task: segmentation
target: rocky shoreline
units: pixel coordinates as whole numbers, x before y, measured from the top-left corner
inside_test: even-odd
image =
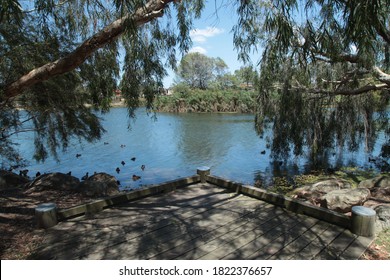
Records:
[[[377,218],[376,222],[377,232],[388,229],[390,228],[390,177],[385,175],[380,175],[373,178],[361,181],[357,186],[353,186],[349,181],[334,177],[323,180],[302,186],[295,189],[287,194],[288,196],[305,201],[314,205],[348,215],[351,215],[351,210],[353,206],[363,206],[374,209],[377,214]]]

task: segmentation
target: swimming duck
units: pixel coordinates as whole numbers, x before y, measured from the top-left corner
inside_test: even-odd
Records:
[[[131,160],[134,161],[136,160],[136,157],[132,157]]]
[[[76,158],[82,157],[81,156],[81,154],[76,154]]]
[[[145,169],[145,165],[141,165],[141,170],[144,171]]]
[[[123,162],[122,160],[121,163],[124,167],[125,163],[124,160]]]
[[[141,179],[141,177],[136,175],[133,175],[132,177],[133,181],[137,181],[137,180]]]
[[[117,166],[116,171],[119,175],[120,171],[120,168],[118,167]]]

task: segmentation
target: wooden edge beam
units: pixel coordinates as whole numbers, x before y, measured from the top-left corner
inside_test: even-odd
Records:
[[[97,213],[108,207],[115,205],[122,204],[130,201],[134,201],[140,199],[150,196],[173,191],[179,188],[185,187],[192,184],[200,182],[200,175],[189,176],[191,177],[182,178],[166,182],[159,184],[154,185],[150,185],[145,188],[128,192],[121,193],[121,194],[101,199],[88,203],[80,205],[65,209],[61,209],[57,211],[58,220],[60,221],[90,213],[90,214]]]

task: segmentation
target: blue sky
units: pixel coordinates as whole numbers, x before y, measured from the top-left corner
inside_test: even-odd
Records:
[[[238,61],[237,50],[234,49],[232,28],[237,21],[237,16],[234,7],[225,3],[228,1],[215,1],[207,1],[205,8],[202,13],[202,17],[194,22],[194,27],[190,33],[193,45],[189,52],[199,52],[208,56],[209,57],[219,57],[223,59],[228,66],[231,73],[245,65],[240,61]],[[168,70],[169,76],[164,79],[164,86],[168,87],[173,83],[175,76],[174,71]],[[261,54],[252,54],[251,56],[253,64],[257,62]],[[177,58],[180,62],[181,57]]]
[[[238,61],[237,51],[233,48],[233,39],[232,28],[237,21],[237,14],[234,6],[230,1],[212,0],[208,0],[202,13],[202,17],[194,21],[194,28],[190,32],[193,44],[190,52],[199,52],[208,56],[209,57],[219,57],[223,59],[228,66],[231,73],[243,66],[244,66],[242,62]],[[168,75],[164,80],[164,86],[167,88],[171,86],[175,78],[175,73],[170,69],[168,69]],[[24,9],[32,9],[33,1],[20,1]],[[261,54],[253,54],[252,56],[253,63],[257,62]],[[176,58],[180,61],[181,57]]]

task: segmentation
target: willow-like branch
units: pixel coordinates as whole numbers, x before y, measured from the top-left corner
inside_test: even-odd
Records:
[[[66,56],[57,60],[36,68],[5,87],[4,92],[4,99],[6,100],[18,96],[26,89],[38,83],[68,72],[76,68],[80,65],[98,49],[117,39],[121,35],[125,32],[127,24],[131,22],[137,27],[147,23],[159,17],[163,16],[163,12],[170,2],[174,2],[176,0],[149,0],[144,6],[139,8],[132,14],[128,14],[113,22],[97,33],[85,41],[77,48],[72,52]]]

